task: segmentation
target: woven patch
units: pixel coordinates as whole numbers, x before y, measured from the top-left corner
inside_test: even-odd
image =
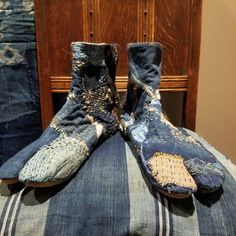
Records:
[[[82,139],[78,137],[76,138],[69,137],[64,134],[62,134],[53,141],[47,145],[45,145],[29,160],[21,171],[19,175],[19,179],[24,182],[31,182],[29,181],[38,182],[53,182],[65,179],[73,174],[87,157],[89,149]]]
[[[182,157],[177,155],[173,155],[165,153],[161,153],[157,152],[149,159],[148,164],[149,167],[151,171],[153,177],[156,181],[156,182],[162,186],[174,184],[178,186],[185,187],[189,188],[195,191],[197,187],[192,177],[189,173],[184,165]]]

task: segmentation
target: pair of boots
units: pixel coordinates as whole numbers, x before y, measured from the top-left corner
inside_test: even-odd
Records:
[[[120,125],[131,140],[137,152],[140,163],[153,187],[169,197],[180,198],[188,197],[198,189],[202,192],[212,192],[216,190],[222,185],[224,178],[222,167],[215,157],[196,141],[183,129],[174,127],[163,115],[160,100],[159,88],[161,72],[162,49],[159,43],[130,43],[127,48],[129,59],[129,78],[126,101],[123,109],[124,113],[119,123],[117,116],[118,101],[115,84],[115,77],[118,54],[117,46],[113,44],[98,44],[75,42],[71,44],[73,58],[72,65],[72,77],[71,88],[66,102],[39,139],[27,146],[6,162],[0,169],[0,178],[7,183],[22,182],[29,186],[36,187],[52,186],[60,183],[72,176],[86,159],[98,140],[104,139],[118,131]]]

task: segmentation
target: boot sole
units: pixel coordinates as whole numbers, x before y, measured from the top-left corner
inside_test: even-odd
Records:
[[[22,180],[22,184],[23,183],[27,186],[30,187],[41,188],[46,187],[50,187],[55,186],[61,184],[71,178],[71,175],[70,177],[60,180],[52,182],[44,182],[46,183],[40,182],[24,182]]]
[[[14,184],[20,182],[18,179],[19,178],[14,178],[10,179],[1,179],[1,183],[6,184]]]

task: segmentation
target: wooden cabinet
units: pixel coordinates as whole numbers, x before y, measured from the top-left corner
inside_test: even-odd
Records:
[[[121,51],[117,73],[116,83],[119,91],[125,91],[127,83],[128,61],[126,50],[126,44],[130,42],[157,41],[164,45],[161,90],[166,91],[185,91],[184,108],[184,126],[194,130],[195,126],[197,86],[199,63],[200,39],[201,17],[201,0],[85,0],[35,0],[36,27],[38,56],[39,74],[43,126],[46,127],[50,121],[53,115],[51,93],[67,92],[69,88],[71,77],[71,59],[70,42],[75,41],[102,42],[115,43],[121,44]]]

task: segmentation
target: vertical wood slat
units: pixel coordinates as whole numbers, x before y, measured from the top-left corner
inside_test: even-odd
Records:
[[[53,109],[51,92],[50,75],[50,71],[48,57],[49,59],[48,47],[48,43],[47,20],[45,16],[45,13],[47,10],[46,4],[47,0],[35,0],[35,14],[36,29],[37,45],[37,49],[38,71],[39,82],[40,100],[41,108],[42,126],[43,130],[47,127],[51,120],[53,116]]]
[[[90,19],[89,20],[90,15],[90,11],[91,11],[93,15],[93,13],[92,9],[90,9],[88,2],[89,2],[91,1],[84,0],[82,1],[83,11],[83,40],[85,41],[89,41],[90,37],[89,35],[89,31]]]
[[[84,31],[83,35],[84,41],[89,42],[99,42],[101,41],[100,36],[100,9],[99,11],[100,4],[100,0],[83,0],[83,31]]]
[[[186,100],[186,106],[184,112],[184,126],[192,130],[195,130],[196,121],[197,99],[198,82],[199,68],[200,53],[201,33],[201,20],[202,4],[202,0],[191,0],[191,8],[190,41],[189,39],[190,45],[190,52],[189,71],[188,73],[189,75],[187,91]]]
[[[154,14],[155,6],[155,1],[153,0],[138,0],[137,3],[137,13],[138,17],[137,28],[137,40],[138,42],[142,42],[153,41],[154,39],[154,19],[155,12]]]

